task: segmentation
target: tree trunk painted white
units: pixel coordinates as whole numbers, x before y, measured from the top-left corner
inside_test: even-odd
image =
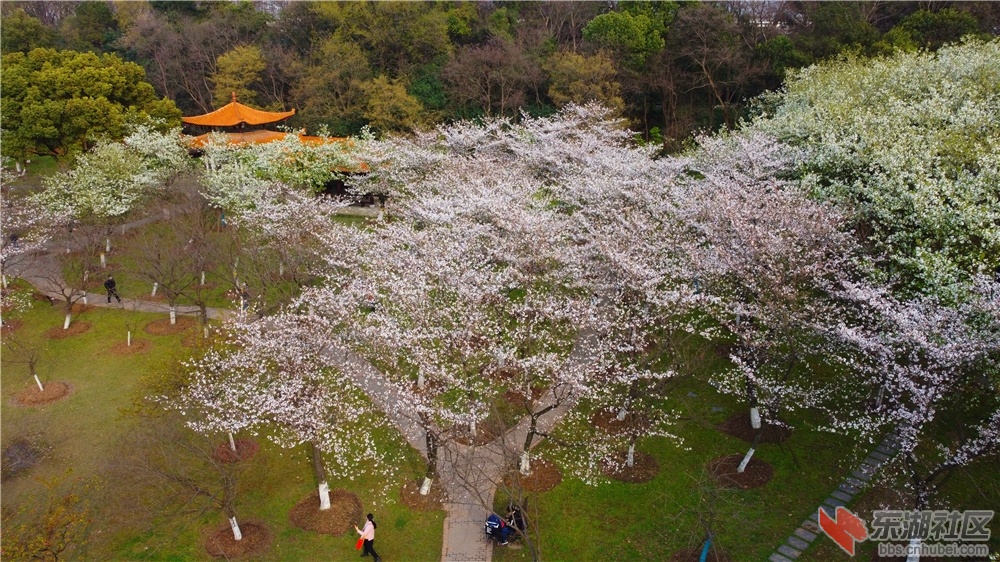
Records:
[[[474,440],[477,436],[477,424],[475,419],[473,419],[470,424],[470,435]]]
[[[90,274],[89,270],[85,270],[83,274],[83,278],[84,282],[87,282],[89,280],[89,276]]]
[[[228,436],[229,444],[231,449],[234,453],[237,452],[237,448],[234,439],[233,434],[229,431]]]
[[[71,320],[71,313],[67,313],[64,320],[64,324],[63,329],[66,330],[69,328]]]
[[[100,252],[100,263],[102,268],[106,268],[107,266],[106,256],[104,252]]]
[[[523,451],[520,458],[520,464],[519,469],[522,475],[530,475],[530,453],[527,451]]]
[[[631,443],[629,447],[627,454],[626,465],[631,469],[634,465],[634,461],[635,443]]]
[[[176,310],[174,306],[170,306],[170,324],[175,326],[176,322]]]
[[[284,275],[284,264],[283,262],[279,262],[279,277],[283,277]]]
[[[85,307],[88,303],[88,298],[86,294],[82,296],[82,302]]]
[[[422,373],[418,373],[418,377],[417,384],[418,388],[423,389],[425,385],[425,378],[423,374]]]
[[[20,174],[22,170],[22,169],[21,165],[19,161],[15,161],[15,168],[17,173]]]
[[[318,489],[320,501],[320,509],[321,511],[330,509],[331,506],[329,488],[328,482],[324,481],[319,483]]]
[[[231,517],[229,520],[234,536],[234,539],[238,541],[242,539],[242,534],[237,521],[236,517]]]
[[[619,411],[616,417],[617,421],[624,421],[625,418],[627,413],[627,410],[625,406],[622,406]]]
[[[203,338],[207,339],[209,336],[209,328],[206,324],[204,327],[203,325]]]
[[[127,332],[127,346],[130,347],[131,345],[132,338],[131,337],[131,332],[129,329]]]
[[[8,287],[8,281],[6,275],[2,275],[0,278],[2,278],[2,287],[5,289],[9,288]]]
[[[121,227],[121,233],[123,236],[126,232],[126,227],[127,226],[123,225]]]
[[[40,392],[44,392],[44,388],[42,383],[37,375],[33,375],[35,381],[38,387]]]
[[[919,562],[920,558],[920,553],[921,537],[916,537],[911,539],[910,538],[908,553],[908,555],[905,562]]]
[[[200,285],[205,285],[205,272],[203,271],[201,271],[200,278]]]
[[[743,459],[738,467],[737,472],[742,474],[745,470],[745,469],[752,457],[755,451],[755,448],[750,448]]]
[[[152,289],[151,296],[155,297],[157,292],[158,287],[158,283],[154,282],[153,285]]]
[[[758,407],[752,407],[750,410],[750,417],[751,425],[753,429],[760,429],[761,425],[761,419]]]
[[[111,251],[111,247],[110,238],[106,238],[106,242],[105,251],[108,253],[112,252]]]
[[[428,495],[433,481],[434,480],[428,477],[425,477],[423,482],[420,488],[420,495]]]

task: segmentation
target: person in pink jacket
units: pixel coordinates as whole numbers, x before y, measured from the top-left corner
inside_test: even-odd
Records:
[[[363,544],[363,552],[360,557],[365,557],[371,554],[374,558],[374,562],[381,562],[381,559],[374,549],[373,545],[375,534],[375,529],[377,526],[373,518],[373,514],[369,513],[367,516],[367,520],[363,529],[359,529],[355,524],[355,529],[364,541]]]

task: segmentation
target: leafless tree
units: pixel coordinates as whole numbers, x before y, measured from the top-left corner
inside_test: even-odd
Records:
[[[215,453],[221,442],[188,430],[179,414],[162,414],[155,416],[143,416],[120,444],[120,451],[108,468],[108,482],[116,482],[109,501],[120,507],[120,516],[152,522],[157,516],[188,517],[196,518],[208,512],[217,511],[225,515],[233,527],[234,534],[239,533],[236,520],[241,478],[249,461],[231,462]]]

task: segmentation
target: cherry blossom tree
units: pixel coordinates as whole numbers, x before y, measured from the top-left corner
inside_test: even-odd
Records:
[[[508,275],[515,292],[492,302],[498,318],[506,320],[500,356],[493,369],[525,405],[529,427],[522,451],[522,470],[529,471],[529,450],[537,436],[540,416],[571,406],[587,391],[595,364],[571,365],[567,360],[573,338],[593,322],[597,302],[592,295],[609,293],[622,284],[617,277],[628,276],[632,286],[657,296],[671,315],[680,313],[673,303],[692,290],[679,291],[673,254],[635,250],[629,244],[636,235],[664,250],[672,239],[664,227],[649,229],[653,212],[642,207],[650,187],[669,175],[670,168],[654,161],[650,151],[632,148],[628,131],[603,108],[571,106],[554,118],[539,119],[524,118],[519,124],[501,118],[478,123],[459,123],[408,139],[361,143],[356,154],[369,165],[370,173],[352,180],[359,192],[390,193],[388,209],[395,219],[426,225],[463,224],[470,221],[489,237],[490,259],[504,267],[493,275]],[[532,392],[547,389],[546,400],[531,400]],[[652,330],[657,320],[647,314],[644,329]],[[620,217],[622,203],[637,216]],[[614,345],[600,336],[595,347]],[[622,360],[621,356],[608,352],[608,360]],[[636,368],[631,374],[649,374]]]
[[[348,227],[335,221],[338,211],[349,204],[349,200],[322,195],[314,195],[277,183],[264,187],[260,198],[254,206],[231,215],[230,225],[234,230],[230,243],[217,249],[223,254],[218,261],[235,265],[225,270],[226,274],[233,272],[232,278],[226,278],[236,292],[246,284],[249,291],[260,296],[260,303],[264,310],[276,307],[294,296],[314,278],[323,248],[316,233],[342,230]]]
[[[207,350],[204,356],[186,364],[190,379],[179,399],[169,402],[170,407],[195,414],[187,425],[202,433],[226,432],[230,435],[239,432],[264,432],[276,443],[285,448],[308,444],[319,491],[320,509],[328,509],[330,505],[327,475],[349,476],[350,470],[367,460],[388,471],[387,452],[377,449],[373,436],[382,419],[353,382],[331,364],[329,328],[322,318],[300,314],[271,316],[267,322],[248,324],[226,324],[224,344]],[[323,451],[335,454],[324,462]]]
[[[837,202],[865,240],[878,267],[871,271],[883,283],[895,283],[944,296],[960,292],[972,277],[994,270],[1000,250],[998,187],[1000,129],[995,84],[1000,78],[1000,40],[985,41],[971,40],[930,52],[901,52],[874,60],[854,56],[792,72],[785,87],[759,100],[760,115],[747,127],[766,133],[803,150],[796,174],[811,179],[814,196]]]
[[[0,213],[0,290],[0,303],[5,310],[19,308],[22,303],[18,301],[18,292],[8,290],[9,277],[24,272],[46,249],[56,230],[65,220],[65,215],[49,213],[32,198],[11,193],[9,182],[10,169],[0,167],[0,182],[2,186],[3,209]]]
[[[960,304],[949,304],[929,295],[900,300],[884,288],[861,283],[844,287],[843,297],[857,307],[853,320],[836,327],[833,333],[850,348],[843,348],[841,356],[856,375],[842,382],[840,398],[831,412],[836,430],[855,431],[870,439],[893,428],[900,437],[899,467],[917,509],[930,509],[939,488],[953,471],[997,452],[1000,435],[1000,404],[995,389],[1000,382],[1000,289],[994,281],[980,276]]]
[[[227,212],[234,212],[254,207],[262,198],[266,199],[268,186],[274,183],[279,183],[304,192],[320,192],[330,182],[338,178],[344,173],[356,170],[363,165],[352,156],[354,149],[352,140],[327,138],[320,130],[322,136],[305,139],[294,133],[289,133],[282,139],[267,143],[230,144],[224,135],[210,135],[207,142],[202,148],[204,169],[203,194],[210,204]]]
[[[91,150],[79,157],[72,168],[47,177],[43,182],[45,189],[36,195],[37,200],[54,213],[67,215],[87,224],[104,225],[106,232],[105,251],[111,251],[110,235],[114,225],[151,195],[165,189],[169,179],[190,167],[190,160],[178,130],[161,133],[144,124],[135,128],[120,142],[101,141]]]
[[[476,233],[457,229],[447,237],[431,229],[415,230],[409,223],[383,223],[374,230],[327,234],[326,279],[322,287],[307,290],[299,300],[338,325],[340,339],[382,370],[402,409],[423,431],[428,461],[422,492],[426,494],[437,474],[438,447],[453,436],[457,428],[473,428],[480,419],[495,390],[482,372],[492,359],[499,326],[481,304],[502,290],[502,282],[492,276],[492,266],[476,253]],[[340,252],[333,248],[351,248]]]
[[[749,460],[761,435],[761,419],[778,424],[780,411],[818,405],[825,392],[810,373],[824,347],[823,327],[839,320],[836,300],[831,296],[853,272],[860,252],[843,228],[843,220],[835,208],[809,200],[804,185],[781,179],[792,165],[795,153],[762,134],[701,139],[701,149],[692,156],[689,179],[684,183],[682,216],[692,235],[686,249],[692,271],[697,277],[704,295],[702,308],[722,329],[720,336],[733,342],[733,368],[713,378],[713,383],[722,391],[747,398],[756,436],[745,460]]]

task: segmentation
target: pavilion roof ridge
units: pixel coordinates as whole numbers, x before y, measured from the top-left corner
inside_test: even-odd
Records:
[[[202,115],[186,117],[182,117],[182,122],[191,125],[214,127],[233,127],[241,124],[252,125],[260,125],[277,122],[288,118],[295,114],[295,108],[287,112],[270,112],[252,108],[236,101],[236,93],[232,92],[232,102],[214,111]]]

